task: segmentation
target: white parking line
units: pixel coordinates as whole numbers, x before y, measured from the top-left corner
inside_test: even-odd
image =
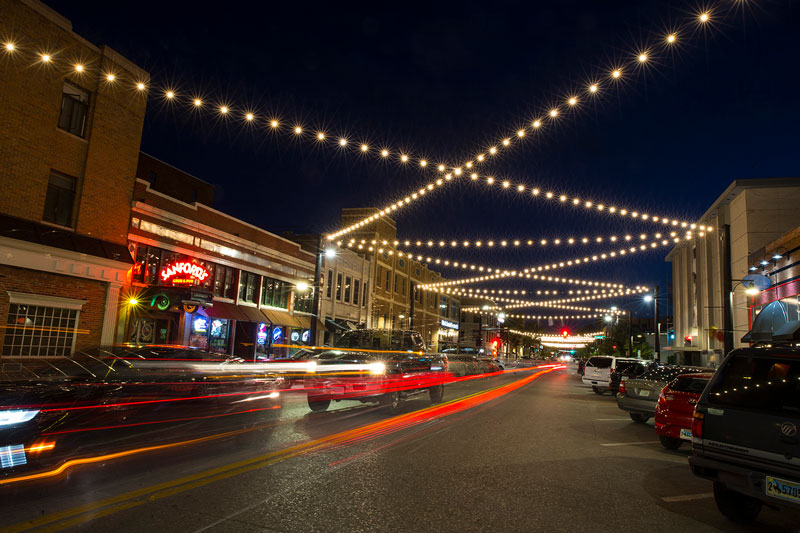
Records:
[[[658,443],[661,441],[640,441],[638,442],[616,443],[602,443],[599,445],[606,447],[625,446],[629,445],[633,445],[652,444]]]
[[[680,502],[696,500],[701,499],[713,498],[713,493],[699,493],[701,494],[685,495],[668,497],[664,497],[661,499],[665,502]]]

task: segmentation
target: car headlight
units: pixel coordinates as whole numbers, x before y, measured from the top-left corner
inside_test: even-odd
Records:
[[[2,410],[0,413],[0,426],[11,425],[29,421],[35,417],[39,412],[39,410]]]
[[[306,367],[306,371],[310,373],[314,373],[316,370],[317,364],[315,361],[311,361],[307,363]]]
[[[386,369],[386,365],[381,362],[375,362],[368,365],[370,374],[376,375],[380,375],[385,373]]]

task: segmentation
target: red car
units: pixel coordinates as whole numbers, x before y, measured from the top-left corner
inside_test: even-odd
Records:
[[[682,445],[683,441],[691,442],[692,436],[691,431],[692,419],[696,404],[709,381],[713,375],[712,373],[680,374],[662,390],[657,402],[655,414],[655,430],[659,437],[661,443],[666,449],[677,450]]]

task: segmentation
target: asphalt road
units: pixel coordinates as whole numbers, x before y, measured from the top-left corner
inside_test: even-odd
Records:
[[[310,413],[300,398],[287,398],[278,420],[258,429],[229,438],[77,468],[60,478],[0,488],[3,510],[0,526],[8,530],[31,527],[100,531],[609,531],[789,531],[800,526],[800,513],[764,509],[755,528],[736,528],[716,511],[709,482],[693,477],[687,465],[688,446],[674,453],[660,448],[651,424],[634,424],[608,394],[600,397],[581,385],[572,368],[537,375],[526,370],[447,386],[445,400],[466,399],[432,407],[425,396],[409,401],[399,416],[369,404],[338,402],[329,413]]]

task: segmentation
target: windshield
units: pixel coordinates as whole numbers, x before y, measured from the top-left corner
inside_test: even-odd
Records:
[[[685,392],[698,394],[702,393],[709,381],[709,377],[679,377],[672,382],[669,386],[670,390],[677,392]]]
[[[763,357],[740,354],[735,356],[722,368],[720,378],[708,392],[709,404],[723,406],[733,406],[778,414],[782,413],[796,416],[800,411],[800,359],[793,357]]]

